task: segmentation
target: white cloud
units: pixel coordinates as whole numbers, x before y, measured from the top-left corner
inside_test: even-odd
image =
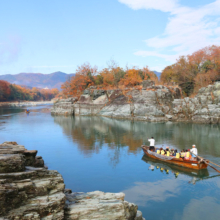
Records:
[[[167,200],[168,198],[173,197],[177,197],[181,191],[181,181],[184,180],[189,179],[183,176],[179,176],[178,178],[179,182],[175,179],[167,179],[159,180],[155,182],[136,182],[135,185],[128,189],[123,191],[125,193],[126,197],[125,199],[138,205],[145,205],[149,202],[154,201],[159,202],[163,202]]]
[[[172,55],[162,54],[155,51],[140,51],[133,53],[138,56],[146,57],[149,56],[153,56],[163,58],[167,61],[172,61],[178,57],[177,55]]]
[[[180,219],[184,220],[188,220],[190,215],[190,219],[219,219],[220,213],[220,204],[215,200],[217,199],[208,196],[198,199],[191,199],[189,203],[185,207],[182,215]]]
[[[177,4],[177,0],[120,0],[118,1],[127,5],[133,9],[135,10],[140,9],[153,9],[160,10],[165,12],[169,12],[174,10],[178,5]]]
[[[195,8],[185,7],[180,5],[177,1],[173,0],[120,0],[118,1],[127,5],[133,9],[152,9],[159,10],[163,12],[169,12],[169,20],[164,31],[161,35],[145,40],[147,46],[153,49],[145,51],[139,51],[135,52],[135,55],[144,57],[149,56],[153,56],[162,58],[167,61],[171,62],[175,62],[176,58],[181,55],[186,55],[191,53],[206,46],[209,46],[214,44],[219,45],[220,41],[220,0],[216,0],[215,2],[199,7]]]

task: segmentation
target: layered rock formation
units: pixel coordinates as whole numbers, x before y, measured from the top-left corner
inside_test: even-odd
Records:
[[[170,110],[172,101],[176,98],[181,98],[181,91],[178,87],[174,87],[156,86],[150,81],[149,83],[144,83],[142,90],[132,90],[128,89],[122,90],[105,90],[89,89],[85,90],[83,94],[78,101],[73,104],[69,100],[69,105],[72,105],[69,109],[71,113],[71,111],[76,115],[97,115],[118,118],[132,118],[138,120],[159,121],[168,120],[165,116]],[[54,114],[59,111],[59,114],[66,114],[66,110],[61,111],[61,105],[65,109],[68,105],[66,104],[64,105],[62,100],[61,100],[52,108],[51,113]]]
[[[19,145],[15,142],[6,142],[0,145],[0,216],[4,219],[63,219],[64,217],[65,194],[63,192],[65,186],[61,175],[56,171],[47,170],[44,166],[44,162],[40,156],[36,156],[37,151],[29,151],[24,148],[24,146]]]
[[[105,193],[97,191],[98,192],[82,193],[71,193],[71,190],[65,190],[66,196],[64,192],[65,185],[62,177],[57,171],[49,170],[44,165],[43,157],[37,156],[36,157],[37,151],[35,150],[30,151],[15,142],[5,142],[0,145],[0,219],[5,220],[17,219],[34,220],[61,220],[66,219],[70,220],[91,219],[100,219],[143,220],[141,212],[137,211],[137,205],[124,201],[124,193]]]
[[[193,98],[175,99],[172,103],[172,110],[171,114],[173,115],[173,120],[182,121],[190,121],[198,123],[213,123],[215,124],[220,123],[220,82],[217,82],[213,85],[209,85],[208,87],[204,87],[199,90],[197,95]]]
[[[66,115],[74,115],[74,104],[77,100],[77,98],[67,98],[69,99],[65,99],[57,100],[54,104],[53,108],[51,110],[51,114],[56,115],[61,115],[59,114]]]
[[[201,88],[198,93],[194,98],[182,98],[180,88],[175,86],[161,86],[163,85],[155,86],[151,81],[143,83],[143,90],[136,90],[138,89],[131,90],[127,89],[123,90],[99,90],[91,88],[84,91],[79,100],[74,99],[74,103],[70,98],[67,105],[67,100],[63,101],[61,100],[52,108],[51,113],[59,112],[59,114],[67,114],[67,108],[69,111],[70,115],[96,115],[117,118],[140,120],[144,120],[153,122],[166,121],[182,121],[202,123],[220,123],[220,82],[216,82],[214,85],[210,85],[207,87]]]

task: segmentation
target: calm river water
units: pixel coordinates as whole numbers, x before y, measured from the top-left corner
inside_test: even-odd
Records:
[[[29,115],[25,114],[24,109],[16,109],[0,108],[0,142],[9,141],[15,141],[29,149],[38,149],[38,155],[42,155],[49,169],[58,170],[64,178],[66,186],[74,191],[84,192],[98,190],[109,192],[124,192],[126,195],[125,200],[136,203],[146,219],[150,220],[171,219],[197,219],[204,220],[208,219],[213,220],[220,218],[220,177],[217,172],[209,168],[200,173],[196,172],[183,170],[177,167],[159,163],[144,157],[140,146],[145,143],[148,144],[147,139],[152,136],[155,136],[157,146],[168,146],[179,149],[186,149],[190,148],[192,144],[196,144],[200,155],[214,162],[220,164],[220,126],[177,123],[152,123],[127,121],[98,117],[62,117],[60,116],[52,117],[46,106],[42,107],[32,107]]]

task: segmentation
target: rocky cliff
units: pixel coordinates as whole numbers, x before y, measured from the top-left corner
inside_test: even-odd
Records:
[[[15,142],[5,142],[0,145],[0,219],[5,220],[17,219],[34,220],[61,220],[66,219],[70,220],[91,219],[100,219],[143,220],[141,212],[137,211],[137,205],[124,201],[124,193],[104,193],[99,191],[87,193],[72,193],[71,190],[64,190],[65,186],[62,176],[57,171],[49,170],[44,165],[43,157],[37,156],[37,150],[26,150],[23,145],[19,145]]]
[[[199,90],[197,95],[193,98],[175,99],[172,103],[172,109],[171,114],[173,115],[172,119],[174,120],[183,121],[190,121],[198,123],[211,123],[215,124],[220,123],[220,82],[217,82],[213,85],[209,85],[208,87],[204,87]]]
[[[81,115],[96,115],[117,118],[151,121],[151,122],[168,121],[183,121],[201,123],[220,123],[220,82],[216,82],[214,85],[210,85],[207,87],[201,88],[198,93],[194,98],[182,98],[180,88],[175,86],[161,86],[163,85],[155,86],[151,81],[143,83],[143,88],[140,90],[135,89],[131,90],[127,89],[123,90],[100,90],[92,88],[85,90],[79,99],[72,98],[58,101],[54,106],[51,111],[52,114]]]

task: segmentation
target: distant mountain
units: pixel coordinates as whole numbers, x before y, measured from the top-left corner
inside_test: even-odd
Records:
[[[61,88],[62,83],[66,81],[66,80],[76,74],[68,74],[61,72],[55,72],[50,74],[34,73],[21,73],[13,75],[9,74],[4,75],[0,75],[0,80],[4,80],[10,82],[10,83],[24,86],[31,87],[43,88],[47,87],[51,89],[52,88],[56,88],[60,90]]]
[[[153,71],[157,76],[159,80],[160,78],[161,72]]]

